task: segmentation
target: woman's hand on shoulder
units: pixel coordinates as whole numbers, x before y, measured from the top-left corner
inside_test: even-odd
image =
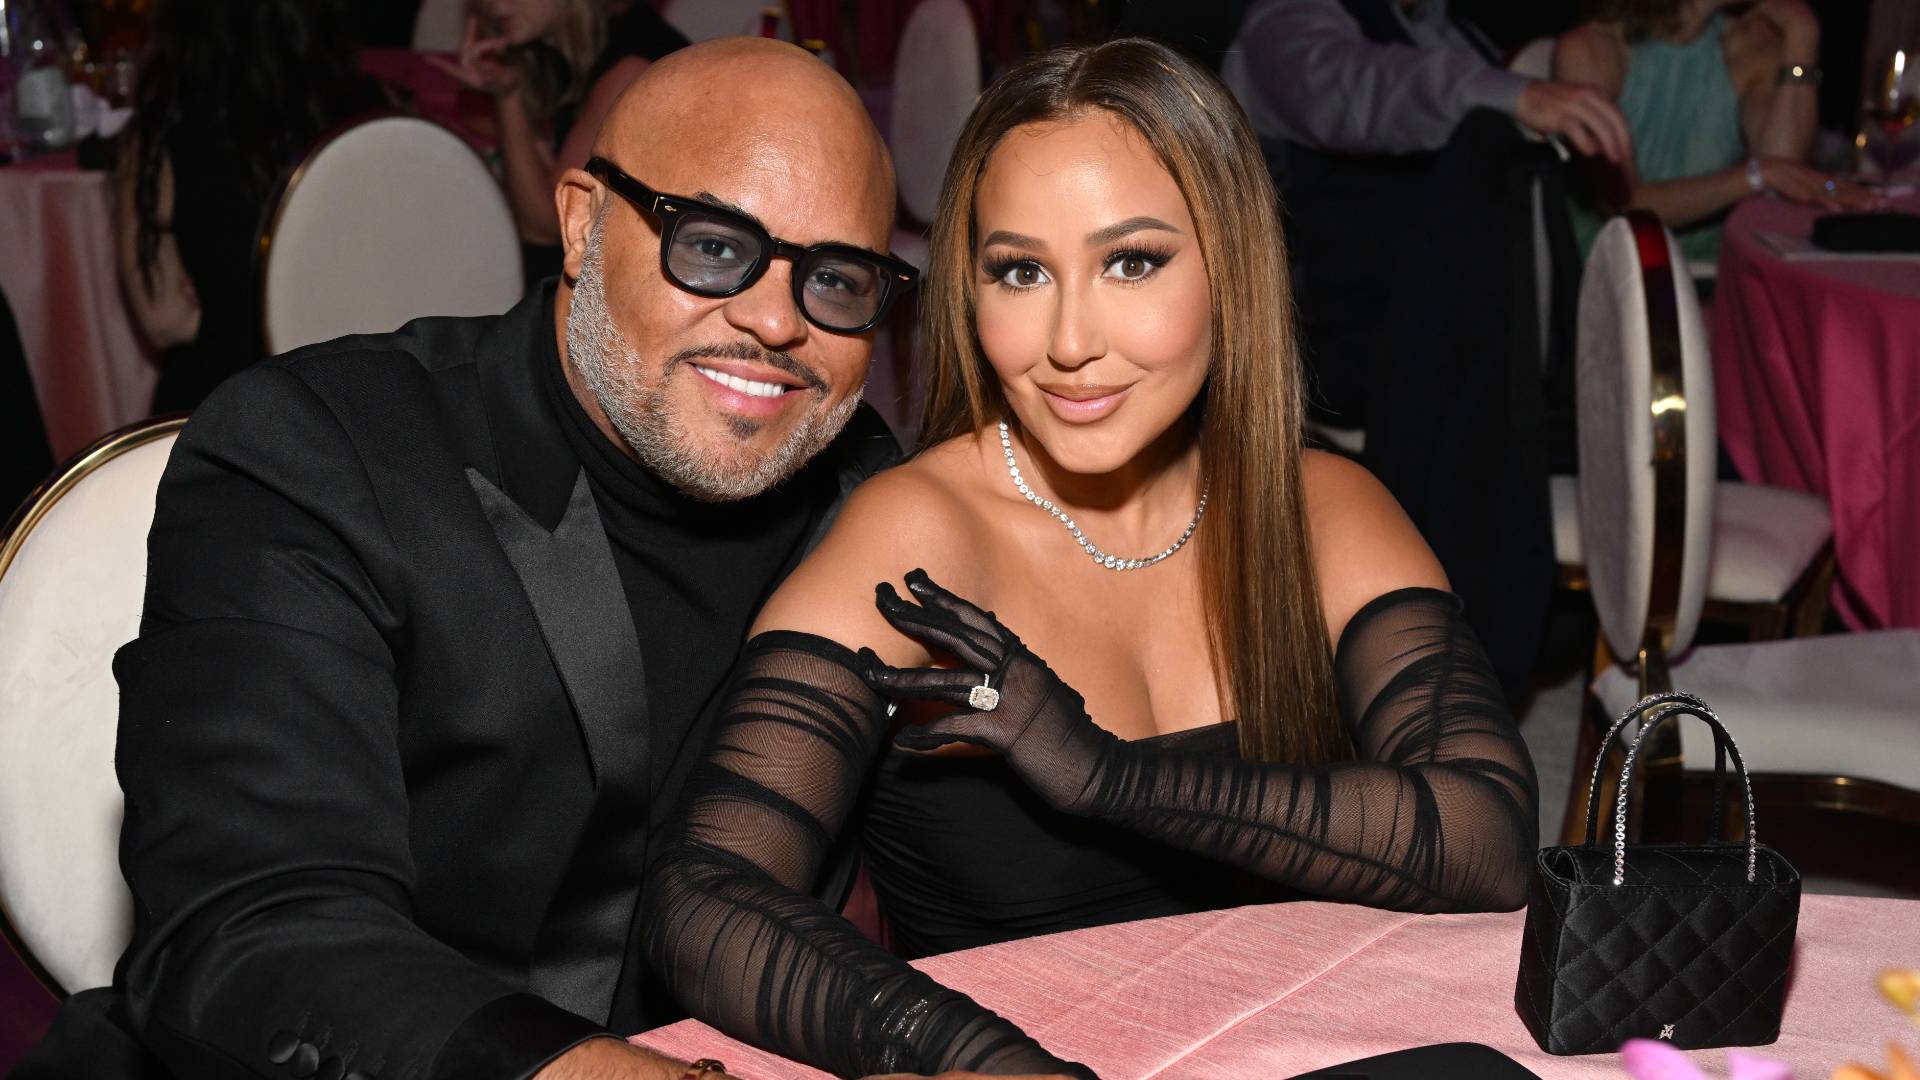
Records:
[[[822,542],[778,588],[757,617],[752,631],[794,630],[823,636],[851,648],[872,647],[889,665],[916,666],[927,663],[930,655],[921,644],[895,631],[875,607],[875,587],[885,581],[899,586],[908,570],[923,566],[942,581],[951,580],[963,589],[978,591],[980,561],[972,555],[986,539],[979,518],[966,509],[951,479],[922,456],[869,478],[851,494]]]
[[[1445,590],[1451,587],[1437,559],[1392,495],[1366,468],[1326,451],[1305,450],[1302,461],[1303,501],[1308,522],[1318,589],[1331,643],[1337,643],[1349,619],[1372,599],[1401,588],[1424,587]]]

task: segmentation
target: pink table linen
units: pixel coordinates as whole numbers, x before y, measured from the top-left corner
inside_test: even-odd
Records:
[[[109,178],[105,172],[79,170],[71,153],[0,168],[0,287],[15,315],[55,459],[62,460],[102,434],[147,416],[158,371],[121,295],[116,272]]]
[[[1452,1041],[1479,1041],[1505,1052],[1545,1079],[1623,1076],[1615,1055],[1557,1058],[1539,1051],[1514,1011],[1513,998],[1524,913],[1417,916],[1344,905],[1312,902],[1237,909],[1077,931],[929,958],[915,966],[1012,1019],[1056,1053],[1088,1064],[1105,1080],[1277,1078],[1410,1046]],[[1781,1040],[1754,1052],[1792,1064],[1801,1080],[1822,1080],[1846,1060],[1879,1060],[1886,1040],[1920,1048],[1920,1032],[1877,994],[1873,979],[1884,967],[1920,965],[1920,902],[1812,895],[1804,898]],[[691,1019],[635,1037],[634,1042],[681,1058],[716,1057],[748,1080],[818,1080],[827,1074],[745,1046]],[[1725,1050],[1692,1052],[1691,1056],[1711,1076],[1725,1075]]]
[[[1737,468],[1750,481],[1822,494],[1832,509],[1838,567],[1836,610],[1854,629],[1920,627],[1920,260],[1784,259],[1762,243],[1763,233],[1807,237],[1817,210],[1756,198],[1743,203],[1727,222],[1715,301],[1713,339],[1719,433]],[[1920,213],[1920,198],[1906,198],[1895,208]]]

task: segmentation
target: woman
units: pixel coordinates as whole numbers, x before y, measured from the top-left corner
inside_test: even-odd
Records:
[[[123,290],[144,337],[163,354],[154,412],[190,411],[227,376],[260,358],[262,347],[254,257],[264,208],[291,167],[324,132],[352,116],[385,104],[377,86],[359,72],[346,6],[339,0],[164,0],[156,12],[152,50],[139,78],[133,115],[120,147],[115,175],[117,264]]]
[[[1383,489],[1355,465],[1301,448],[1301,385],[1275,200],[1254,136],[1223,87],[1164,45],[1128,39],[1052,51],[1026,63],[986,90],[955,147],[933,233],[928,322],[933,371],[921,453],[856,491],[830,535],[764,607],[726,698],[708,758],[690,784],[683,831],[656,858],[648,946],[687,1007],[710,1023],[847,1076],[886,1071],[1088,1072],[1053,1057],[1004,1021],[917,973],[805,894],[868,776],[867,860],[896,937],[915,952],[1295,892],[1418,910],[1509,909],[1520,905],[1536,837],[1534,773],[1482,653],[1463,624],[1434,558]],[[925,726],[893,727],[891,700],[934,699],[962,710]],[[869,589],[905,573],[915,604],[881,584],[876,611]],[[920,568],[1000,614],[998,619],[936,586]]]
[[[1591,86],[1615,99],[1628,122],[1635,153],[1626,166],[1627,205],[1653,209],[1676,233],[1689,260],[1716,260],[1723,216],[1739,200],[1760,192],[1837,211],[1872,206],[1879,200],[1869,191],[1808,166],[1817,124],[1819,23],[1801,0],[1764,0],[1736,17],[1724,12],[1746,0],[1597,0],[1592,20],[1566,33],[1556,45],[1555,78]],[[1576,228],[1584,252],[1604,221],[1598,213],[1576,214]]]
[[[477,0],[457,61],[433,60],[464,86],[494,98],[504,187],[523,242],[528,280],[533,283],[560,271],[559,234],[553,195],[557,178],[567,169],[584,167],[594,138],[611,105],[649,63],[688,43],[645,1],[625,5],[610,17],[606,0]]]

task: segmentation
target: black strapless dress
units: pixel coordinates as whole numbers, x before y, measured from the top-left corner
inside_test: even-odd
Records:
[[[1297,898],[1305,895],[1219,861],[1175,848],[1106,822],[1064,814],[1039,799],[1000,756],[932,757],[889,748],[878,763],[862,830],[863,854],[897,954],[909,959],[1030,936],[1118,922]],[[1138,745],[1208,757],[1238,758],[1233,724],[1216,725],[1139,740]]]

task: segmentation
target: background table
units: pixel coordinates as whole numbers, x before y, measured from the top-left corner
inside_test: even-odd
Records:
[[[0,167],[0,273],[0,286],[15,315],[55,460],[62,460],[100,435],[147,415],[158,372],[120,294],[115,263],[109,179],[106,173],[79,169],[71,153],[32,159],[23,164]]]
[[[1835,607],[1852,627],[1920,627],[1920,430],[1920,260],[1787,260],[1763,244],[1764,233],[1807,237],[1818,211],[1773,200],[1745,201],[1727,222],[1715,301],[1713,343],[1719,435],[1746,480],[1821,494],[1831,505],[1838,565]],[[1920,198],[1908,197],[1895,208],[1920,213]]]
[[[1524,913],[1418,916],[1345,905],[1309,902],[1238,909],[1096,928],[961,952],[922,961],[916,966],[1019,1023],[1052,1051],[1093,1067],[1104,1080],[1276,1078],[1414,1045],[1452,1041],[1485,1042],[1549,1079],[1623,1076],[1614,1055],[1560,1058],[1539,1051],[1514,1011],[1513,998]],[[1920,965],[1920,902],[1831,896],[1805,896],[1781,1040],[1757,1052],[1792,1063],[1800,1080],[1823,1080],[1844,1060],[1878,1061],[1889,1038],[1920,1048],[1920,1030],[1878,996],[1873,977],[1885,967]],[[717,1057],[749,1080],[813,1080],[827,1075],[736,1043],[695,1021],[686,1021],[635,1037],[635,1042],[684,1058]],[[1725,1075],[1725,1051],[1693,1053],[1710,1075]]]

